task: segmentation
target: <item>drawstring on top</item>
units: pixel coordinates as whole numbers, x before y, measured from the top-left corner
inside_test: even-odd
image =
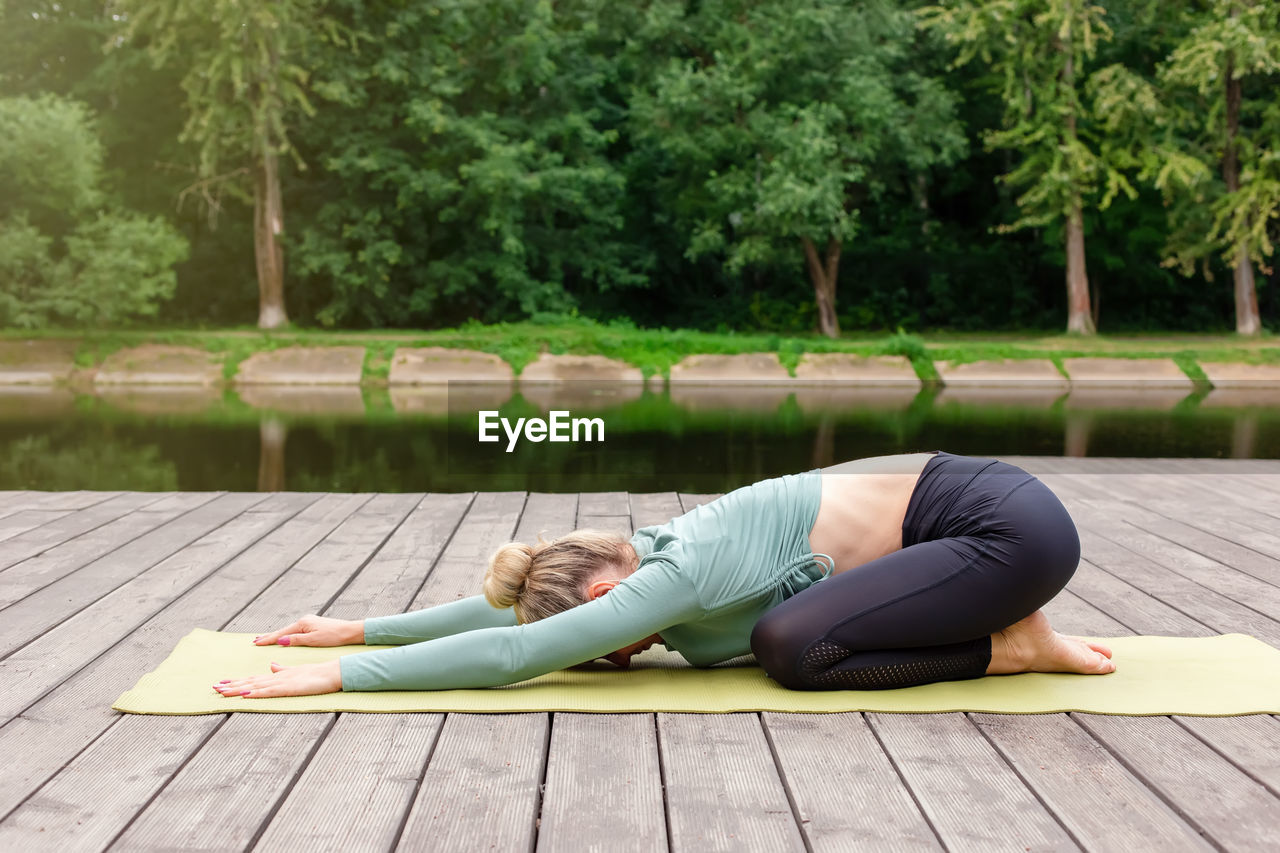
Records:
[[[833,558],[823,553],[807,553],[788,563],[781,571],[778,576],[780,586],[785,584],[789,589],[790,593],[794,594],[804,588],[825,580],[831,576],[836,568]],[[814,578],[806,571],[810,565],[817,565],[821,567],[822,573],[820,577]]]

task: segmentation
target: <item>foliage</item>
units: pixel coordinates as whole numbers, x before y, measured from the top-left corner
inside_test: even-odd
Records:
[[[1159,94],[1135,86],[1137,103],[1163,132],[1159,141],[1146,147],[1142,165],[1174,208],[1175,225],[1169,247],[1170,261],[1188,275],[1198,260],[1215,253],[1234,267],[1236,247],[1245,246],[1251,262],[1265,266],[1274,249],[1271,231],[1280,215],[1280,105],[1273,96],[1280,79],[1280,5],[1242,0],[1214,0],[1193,20],[1194,26],[1159,69]],[[1233,191],[1215,177],[1223,158],[1229,107],[1222,82],[1227,73],[1251,88],[1251,96],[1242,99],[1234,156],[1239,160],[1240,186]]]
[[[1017,201],[1021,215],[1002,230],[1044,226],[1071,215],[1081,198],[1101,193],[1098,204],[1104,210],[1120,192],[1133,198],[1135,191],[1120,171],[1101,157],[1086,128],[1078,123],[1089,116],[1080,97],[1087,62],[1096,54],[1099,41],[1111,38],[1111,29],[1104,21],[1105,9],[1086,0],[959,0],[921,10],[923,25],[944,31],[948,41],[957,45],[957,64],[979,59],[991,66],[997,78],[1005,110],[1003,126],[985,131],[984,140],[989,147],[1019,152],[1020,160],[1002,179],[1022,192]]]
[[[582,0],[556,5],[508,0],[475,6],[449,3],[341,4],[350,28],[369,34],[380,54],[328,55],[328,80],[316,89],[326,106],[301,143],[309,159],[322,164],[327,177],[303,195],[318,209],[296,243],[300,271],[308,286],[324,294],[304,296],[323,325],[398,325],[457,322],[469,316],[488,319],[570,309],[581,290],[604,291],[644,284],[644,261],[622,240],[623,179],[607,152],[616,139],[616,105],[605,100],[615,81],[609,46],[618,38],[616,7],[601,0]]]
[[[36,98],[0,98],[0,277],[6,285],[0,292],[0,322],[27,329],[50,323],[88,324],[96,322],[118,325],[138,316],[155,316],[160,303],[172,295],[175,281],[174,265],[186,257],[186,242],[163,220],[127,212],[109,204],[102,189],[102,149],[85,106],[49,95]]]
[[[1110,329],[1221,329],[1230,327],[1231,293],[1215,284],[1232,241],[1248,240],[1255,264],[1272,263],[1278,223],[1276,3],[1236,1],[968,0],[941,4],[977,16],[950,48],[940,42],[947,25],[916,32],[904,12],[930,0],[703,0],[609,4],[599,0],[422,0],[303,0],[247,5],[226,0],[10,0],[0,7],[0,87],[22,99],[23,120],[0,122],[0,322],[38,324],[31,289],[70,269],[68,237],[81,227],[141,239],[142,221],[163,221],[187,237],[191,260],[178,265],[172,300],[151,299],[156,324],[220,326],[247,320],[255,303],[253,230],[241,207],[255,144],[282,153],[290,313],[302,326],[433,328],[561,316],[627,320],[638,326],[802,335],[811,326],[816,294],[806,288],[799,234],[843,239],[838,320],[846,330],[1051,329],[1063,318],[1063,228],[1057,215],[1074,186],[1086,195],[1087,266]],[[1241,56],[1240,190],[1230,193],[1219,175],[1225,116],[1221,88],[1225,55]],[[1264,323],[1280,325],[1280,283],[1272,264],[1257,287]],[[1057,86],[1067,13],[1088,25],[1070,30],[1075,87]],[[1008,63],[949,65],[956,47]],[[1077,117],[1075,143],[1052,130],[1066,110]],[[531,358],[521,331],[515,341],[485,344]],[[227,210],[213,231],[196,198]]]
[[[103,157],[102,145],[94,132],[87,107],[83,104],[49,95],[35,97],[0,98],[0,217],[10,217],[21,211],[40,226],[52,229],[69,227],[80,213],[94,209],[101,201],[100,183]]]
[[[692,261],[707,255],[719,259],[729,275],[782,266],[802,267],[801,242],[842,244],[856,238],[861,208],[887,202],[897,189],[956,159],[966,146],[955,116],[954,97],[941,80],[920,72],[913,53],[913,18],[890,2],[821,0],[785,4],[719,0],[688,6],[670,1],[650,4],[636,42],[653,69],[631,89],[629,128],[637,160],[656,172],[662,206],[687,237],[682,251]],[[753,314],[763,301],[752,295]]]
[[[323,21],[320,0],[275,0],[269,3],[244,3],[239,0],[118,0],[128,22],[124,47],[145,50],[157,66],[177,68],[186,98],[186,118],[180,138],[197,146],[199,181],[193,186],[217,213],[224,190],[243,196],[248,163],[268,149],[282,155],[293,151],[287,125],[296,112],[306,115],[314,113],[304,87],[309,73],[297,58]]]

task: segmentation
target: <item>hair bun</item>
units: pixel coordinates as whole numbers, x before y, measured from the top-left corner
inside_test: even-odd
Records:
[[[484,594],[488,602],[496,608],[503,609],[513,607],[525,591],[533,558],[533,548],[527,544],[512,542],[502,546],[491,556],[484,583]]]

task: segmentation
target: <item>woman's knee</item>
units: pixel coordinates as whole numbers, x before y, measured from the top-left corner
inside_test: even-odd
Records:
[[[802,689],[807,685],[801,677],[798,666],[804,651],[815,638],[799,631],[779,608],[774,608],[763,615],[753,628],[750,639],[750,646],[757,661],[766,674],[783,686],[793,689]]]
[[[1045,488],[1046,496],[1033,508],[1031,523],[1026,524],[1022,538],[1019,573],[1035,579],[1035,585],[1040,591],[1040,596],[1046,601],[1065,588],[1077,569],[1081,555],[1081,545],[1077,529],[1069,514],[1058,499]]]

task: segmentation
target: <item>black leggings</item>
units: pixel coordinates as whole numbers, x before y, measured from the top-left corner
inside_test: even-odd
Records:
[[[751,647],[762,668],[783,686],[794,689],[882,689],[983,676],[991,658],[990,636],[1036,611],[1063,589],[1077,567],[1081,549],[1075,526],[1059,500],[1045,485],[1017,467],[1002,462],[939,453],[927,463],[913,492],[903,522],[903,549],[833,576],[797,594],[766,613],[752,630]]]

